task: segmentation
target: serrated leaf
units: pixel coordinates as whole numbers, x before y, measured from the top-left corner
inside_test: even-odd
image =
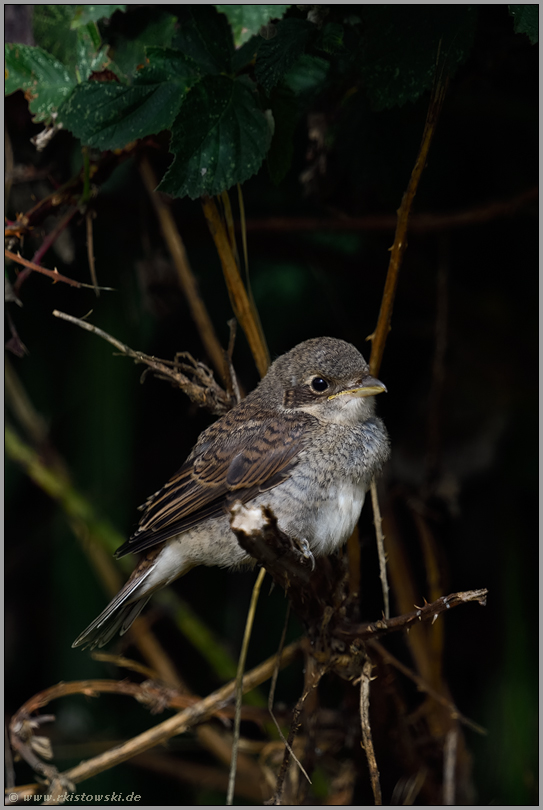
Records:
[[[361,39],[358,63],[365,81],[366,90],[374,108],[379,110],[414,101],[425,91],[431,87],[436,71],[436,61],[439,50],[445,62],[448,74],[452,75],[460,64],[466,59],[473,43],[476,23],[476,7],[465,5],[395,5],[387,6],[373,5],[359,6],[364,32]]]
[[[94,72],[100,71],[110,63],[106,48],[100,50],[101,40],[97,29],[93,22],[88,25],[77,29],[76,55],[75,66],[79,81],[84,81]]]
[[[23,90],[29,102],[29,107],[36,121],[50,122],[61,105],[68,97],[76,85],[75,75],[56,59],[41,48],[25,45],[5,44],[5,94],[9,95],[19,89]]]
[[[71,30],[70,26],[78,7],[70,4],[63,5],[57,4],[35,4],[33,8],[33,33],[36,44],[44,49],[68,67],[76,66],[77,34],[75,30]]]
[[[191,90],[174,124],[170,150],[176,158],[160,185],[161,190],[178,197],[189,195],[193,199],[202,195],[216,195],[238,183],[242,183],[257,172],[261,165],[268,149],[271,137],[271,130],[266,117],[259,107],[252,83],[243,78],[233,80],[225,76],[208,76]]]
[[[522,4],[518,5],[508,5],[509,13],[514,17],[514,29],[515,33],[525,33],[529,38],[532,45],[538,43],[538,14],[539,8],[538,4]]]
[[[197,79],[196,67],[180,53],[170,49],[150,48],[147,52],[149,64],[138,72],[135,82],[130,86],[112,82],[107,83],[90,81],[79,85],[58,114],[63,125],[85,144],[103,150],[122,148],[129,142],[171,127],[190,87]]]
[[[256,58],[260,45],[265,41],[259,36],[253,36],[243,45],[235,50],[232,59],[232,69],[233,73],[237,73],[252,62]]]
[[[323,26],[317,45],[319,48],[327,53],[331,54],[335,53],[343,48],[344,31],[343,26],[339,23],[331,22]]]
[[[144,64],[146,48],[151,47],[170,47],[175,33],[177,22],[177,17],[167,14],[163,14],[149,23],[145,27],[132,37],[125,35],[110,49],[115,63],[126,77],[131,77],[140,65]]]
[[[82,26],[86,25],[90,22],[96,22],[104,18],[109,18],[118,10],[124,12],[126,11],[126,5],[77,5],[75,15],[72,20],[70,28],[76,29]]]
[[[277,5],[233,4],[231,5],[215,5],[216,9],[227,17],[233,32],[235,45],[238,47],[248,41],[252,36],[257,34],[262,26],[267,24],[270,20],[282,18],[286,11],[290,8],[290,4],[286,5]]]
[[[194,60],[206,74],[228,73],[231,69],[231,60],[233,51],[232,38],[228,23],[224,15],[219,13],[212,5],[192,5],[184,7],[180,18],[179,30],[174,41],[175,47]]]
[[[268,92],[280,81],[284,74],[296,61],[303,52],[316,30],[315,26],[306,20],[293,18],[281,21],[277,26],[277,34],[273,39],[263,41],[259,48],[255,68],[255,76],[264,88]]]
[[[296,95],[318,91],[322,86],[328,74],[330,64],[326,59],[308,54],[302,54],[291,69],[285,73],[283,81]]]

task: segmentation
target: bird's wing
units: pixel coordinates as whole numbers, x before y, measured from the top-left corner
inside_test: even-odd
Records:
[[[272,488],[287,479],[300,453],[307,443],[307,429],[309,417],[305,414],[295,417],[286,415],[278,426],[277,418],[270,414],[241,421],[227,414],[221,421],[223,429],[217,429],[218,422],[203,434],[191,455],[174,477],[144,504],[144,511],[137,530],[131,538],[117,550],[116,556],[120,557],[130,552],[143,551],[210,518],[222,515],[235,500],[246,502],[259,493]]]

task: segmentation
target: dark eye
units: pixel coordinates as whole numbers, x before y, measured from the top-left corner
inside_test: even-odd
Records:
[[[320,393],[325,391],[329,386],[327,381],[321,377],[316,377],[311,380],[311,386],[313,390]]]

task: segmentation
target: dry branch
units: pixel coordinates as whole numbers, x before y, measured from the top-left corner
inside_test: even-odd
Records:
[[[204,364],[193,359],[189,353],[178,353],[176,361],[158,360],[141,352],[135,351],[99,328],[87,322],[54,309],[53,315],[69,322],[75,324],[88,331],[97,335],[111,344],[122,354],[131,358],[137,363],[145,364],[157,377],[168,381],[183,390],[191,400],[200,407],[204,407],[212,413],[218,415],[224,414],[231,406],[230,399],[224,390],[216,383],[210,370]]]
[[[213,198],[203,197],[202,202],[203,211],[218,252],[234,313],[247,338],[252,353],[260,375],[264,377],[270,362],[269,354],[257,311],[242,281],[238,263],[225,225]]]
[[[225,374],[225,367],[224,354],[205,304],[200,294],[197,282],[189,262],[185,247],[170,208],[163,195],[156,191],[157,183],[153,170],[148,160],[144,158],[140,164],[140,171],[142,178],[158,219],[162,233],[171,255],[177,272],[181,288],[186,298],[193,319],[205,349],[216,371],[224,378]]]
[[[409,232],[423,234],[440,232],[487,223],[499,218],[515,216],[520,211],[538,200],[538,186],[526,190],[507,199],[488,202],[462,210],[439,213],[429,212],[413,213],[409,220]],[[395,231],[398,221],[397,216],[385,214],[381,215],[350,216],[338,214],[330,217],[283,217],[249,218],[246,222],[246,228],[249,233],[263,234],[335,231],[343,232],[360,231],[370,232]]]
[[[444,100],[446,86],[439,77],[435,82],[433,87],[421,144],[415,165],[398,211],[398,218],[394,241],[392,248],[386,280],[377,325],[372,337],[372,349],[369,364],[371,374],[377,376],[380,368],[386,340],[389,332],[393,306],[400,268],[407,245],[407,233],[409,218],[413,202],[428,155],[429,149],[435,132],[440,111]]]
[[[434,622],[441,613],[465,603],[475,601],[482,605],[486,604],[487,590],[483,589],[454,593],[440,598],[401,616],[364,623],[353,623],[349,617],[349,609],[352,604],[347,593],[345,568],[337,557],[322,557],[317,559],[314,571],[310,562],[296,546],[295,542],[278,528],[276,518],[268,507],[247,507],[237,503],[232,508],[231,529],[236,535],[241,546],[264,566],[276,583],[286,591],[298,616],[305,625],[312,642],[327,635],[329,648],[342,648],[347,643],[360,642],[401,630],[426,621]],[[345,666],[344,658],[336,656],[335,664],[330,658],[329,666],[340,669]]]
[[[360,709],[361,731],[361,745],[366,755],[375,805],[382,805],[382,797],[378,770],[373,743],[369,714],[369,697],[372,667],[371,660],[364,663],[360,680]]]
[[[214,715],[234,698],[236,682],[232,681],[210,695],[134,738],[74,767],[63,773],[59,773],[56,768],[40,761],[26,743],[18,749],[28,762],[51,782],[66,785],[76,784],[154,747],[165,742],[173,736],[183,733],[189,728],[206,720]],[[243,676],[243,693],[249,692],[272,676],[276,664],[277,656],[273,656]],[[294,642],[284,649],[280,657],[280,665],[285,666],[291,662],[299,652],[300,642]],[[16,740],[21,739],[21,732],[18,728]]]
[[[31,270],[47,276],[51,278],[56,282],[62,282],[77,288],[86,287],[92,288],[92,285],[87,285],[65,276],[61,274],[56,270],[50,270],[25,259],[18,254],[15,254],[6,249],[5,252],[5,257],[9,260],[25,267]]]

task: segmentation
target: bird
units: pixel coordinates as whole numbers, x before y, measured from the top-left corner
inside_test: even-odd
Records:
[[[380,472],[390,453],[388,433],[381,419],[375,415],[375,396],[387,390],[384,384],[370,374],[368,365],[354,345],[338,338],[320,337],[307,340],[275,359],[258,385],[243,400],[201,433],[191,453],[176,474],[141,506],[142,515],[135,533],[114,553],[119,558],[133,551],[144,554],[124,586],[105,609],[75,640],[72,646],[92,649],[106,645],[117,633],[124,635],[152,596],[197,565],[238,568],[255,562],[241,547],[230,527],[230,510],[235,503],[268,507],[275,515],[279,529],[296,541],[309,558],[331,554],[345,543],[356,527],[370,482]]]

